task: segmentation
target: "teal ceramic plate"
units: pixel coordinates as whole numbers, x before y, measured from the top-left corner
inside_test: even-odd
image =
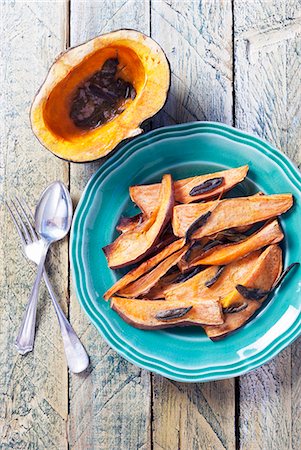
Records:
[[[197,122],[158,129],[132,140],[106,161],[90,180],[83,194],[74,218],[71,235],[71,259],[73,280],[78,298],[83,309],[111,347],[132,363],[172,379],[187,382],[196,382],[221,379],[240,375],[265,363],[292,342],[301,333],[301,268],[295,269],[271,298],[248,324],[235,333],[218,342],[211,342],[200,327],[177,328],[159,331],[144,331],[133,328],[122,320],[103,299],[102,295],[121,275],[123,271],[111,271],[108,267],[101,248],[112,241],[116,236],[115,227],[120,217],[135,214],[136,210],[129,198],[128,187],[133,184],[158,182],[164,173],[170,173],[176,179],[248,164],[250,168],[248,177],[235,191],[235,195],[248,195],[260,190],[268,194],[292,192],[296,205],[280,220],[287,237],[283,245],[285,266],[300,259],[301,251],[300,231],[301,227],[301,177],[294,165],[281,153],[266,142],[225,125],[207,122]]]

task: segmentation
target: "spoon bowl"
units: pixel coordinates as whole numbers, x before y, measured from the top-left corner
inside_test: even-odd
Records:
[[[69,231],[71,224],[73,210],[72,205],[72,201],[69,192],[66,188],[63,183],[59,181],[55,181],[47,187],[40,197],[40,200],[35,212],[35,227],[40,236],[49,243],[57,241],[64,238]]]

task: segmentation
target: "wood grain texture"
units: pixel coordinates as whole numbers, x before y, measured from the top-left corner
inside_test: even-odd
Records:
[[[297,163],[301,162],[300,144],[301,140],[301,117],[300,104],[301,88],[300,79],[301,57],[301,24],[300,20],[301,4],[299,0],[293,0],[286,2],[256,0],[249,3],[238,1],[234,2],[235,58],[235,125],[239,128],[249,131],[266,139],[286,153]],[[300,375],[300,338],[292,347],[285,350],[272,361],[255,371],[240,378],[240,445],[242,449],[277,449],[291,448],[296,449],[300,447],[300,428],[301,392],[299,379]]]
[[[37,318],[36,342],[34,352],[21,357],[13,345],[18,331],[36,271],[37,270],[22,257],[19,238],[1,201],[1,217],[0,278],[1,282],[0,325],[0,421],[1,425],[0,440],[2,449],[64,449],[68,448],[66,428],[68,408],[68,385],[67,372],[58,324],[50,299],[43,286],[41,290]],[[58,178],[68,183],[68,165],[55,158],[40,145],[31,132],[29,120],[29,108],[34,95],[42,82],[53,59],[64,48],[65,32],[66,6],[64,2],[57,3],[55,8],[48,2],[19,2],[3,1],[1,5],[1,44],[3,67],[1,74],[2,113],[1,122],[1,133],[3,140],[1,147],[1,200],[7,200],[16,193],[22,195],[28,202],[31,207],[35,205],[42,190],[51,182]],[[67,310],[68,266],[67,241],[55,246],[49,261],[51,277],[56,291],[62,302],[63,309]]]
[[[193,120],[215,120],[232,124],[232,22],[231,1],[209,1],[203,2],[175,0],[169,1],[151,1],[151,36],[162,45],[171,65],[172,79],[168,102],[163,111],[153,121],[154,127]],[[177,449],[193,450],[198,448],[211,449],[235,449],[235,403],[234,380],[230,380],[213,383],[187,385],[169,381],[159,376],[153,376],[154,391],[153,398],[153,439],[154,449],[170,450]]]
[[[69,432],[70,446],[76,450],[141,449],[145,450],[150,448],[150,431],[151,395],[150,374],[132,365],[119,356],[116,352],[109,348],[95,328],[84,315],[80,307],[73,291],[71,291],[70,317],[73,325],[86,347],[91,359],[91,365],[88,372],[81,376],[70,376],[70,417]],[[138,29],[149,34],[149,1],[137,2],[133,0],[117,0],[115,1],[71,1],[71,20],[70,25],[72,46],[98,35],[112,30],[125,27]],[[71,165],[71,191],[74,201],[78,200],[89,178],[105,160],[96,163],[81,165]]]
[[[202,449],[211,450],[235,448],[233,381],[222,381],[199,384],[187,384],[170,381],[154,374],[153,381],[154,388],[153,401],[153,450],[168,450],[181,449],[189,450]]]
[[[205,1],[183,0],[151,0],[151,36],[163,46],[171,66],[171,88],[167,102],[163,110],[154,121],[155,127],[176,123],[197,120],[212,120],[232,124],[232,23],[231,0],[222,1],[216,0]]]

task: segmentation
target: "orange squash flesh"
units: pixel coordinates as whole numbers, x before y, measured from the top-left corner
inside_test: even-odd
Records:
[[[116,282],[109,290],[107,290],[103,296],[106,301],[113,296],[117,292],[121,290],[155,267],[161,262],[177,251],[181,249],[185,244],[185,239],[179,239],[166,247],[160,252],[149,259],[142,263],[137,267],[133,269]]]
[[[70,49],[57,58],[35,98],[31,110],[31,122],[33,131],[42,144],[52,152],[61,158],[76,162],[91,161],[104,156],[114,149],[122,140],[132,137],[142,132],[140,124],[161,109],[165,102],[170,82],[170,72],[168,62],[162,50],[156,42],[142,33],[132,30],[119,30],[95,38],[82,45]],[[92,130],[85,130],[77,128],[69,116],[71,103],[74,93],[80,84],[91,77],[109,58],[117,58],[119,62],[119,76],[128,81],[134,86],[136,93],[135,99],[127,101],[124,105],[124,111],[112,120]]]
[[[211,198],[229,190],[244,179],[246,177],[248,170],[248,165],[237,168],[226,170],[214,173],[192,177],[180,180],[174,182],[175,196],[175,201],[179,203],[189,203],[200,200]],[[151,185],[136,185],[130,187],[130,196],[132,200],[146,215],[150,215],[157,205],[159,198],[160,184],[155,184]],[[214,190],[194,196],[189,195],[191,189],[213,178],[217,178],[220,177],[224,177],[224,182]]]
[[[242,284],[248,287],[255,288],[259,288],[265,290],[270,290],[282,272],[282,253],[280,248],[276,245],[271,245],[262,253],[256,265]],[[205,326],[204,328],[208,336],[213,340],[222,338],[243,326],[261,305],[263,300],[259,301],[245,299],[235,290],[232,296],[231,304],[247,302],[247,308],[237,313],[225,314],[225,321],[222,325],[216,326]]]
[[[156,211],[145,221],[140,225],[129,231],[122,234],[112,243],[105,247],[103,250],[107,258],[109,267],[114,268],[122,267],[141,260],[152,248],[155,244],[157,240],[171,216],[174,203],[173,186],[171,175],[163,175],[163,177],[161,185],[160,202]]]
[[[270,289],[275,281],[281,273],[282,269],[282,253],[281,249],[278,245],[274,244],[268,247],[263,251],[255,265],[249,272],[245,274],[245,276],[240,278],[240,281],[235,282],[235,285],[239,284],[248,287],[260,288],[266,290]],[[224,308],[237,304],[243,303],[244,299],[235,288],[230,292],[221,299],[221,303]],[[274,279],[269,285],[271,279]],[[265,288],[266,285],[271,287]]]
[[[169,289],[175,285],[174,281],[175,281],[178,276],[181,275],[181,271],[175,271],[175,272],[171,274],[167,274],[161,278],[160,279],[150,290],[147,294],[147,298],[150,299],[164,299],[165,297],[165,290]]]
[[[182,298],[187,298],[202,301],[205,299],[221,299],[234,290],[236,285],[240,283],[247,275],[257,263],[260,254],[259,250],[250,254],[240,260],[234,262],[226,267],[214,285],[210,287],[206,287],[205,283],[213,278],[217,271],[217,267],[211,266],[196,275],[185,282],[174,285],[170,288],[165,290],[165,298],[168,300],[179,300]]]
[[[215,300],[205,300],[201,302],[188,299],[183,299],[179,301],[129,299],[120,297],[113,297],[111,301],[111,307],[121,316],[124,321],[137,328],[154,330],[177,326],[183,326],[209,324],[216,325],[223,323],[223,314],[219,302]],[[155,318],[159,312],[177,308],[186,308],[192,306],[192,309],[184,316],[180,318],[167,321],[162,321]]]
[[[248,254],[263,247],[280,242],[284,237],[283,233],[277,220],[274,221],[266,225],[242,241],[237,242],[239,243],[223,244],[219,245],[203,253],[198,257],[194,259],[189,263],[188,267],[193,267],[199,265],[225,265],[243,257]]]
[[[243,197],[234,198],[217,201],[218,205],[213,209],[214,202],[210,202],[203,204],[178,205],[174,207],[172,223],[173,227],[173,231],[176,236],[184,237],[188,229],[193,222],[209,210],[213,210],[212,214],[204,225],[193,234],[192,238],[197,239],[217,233],[223,230],[235,227],[248,225],[273,218],[285,212],[290,209],[293,203],[293,198],[291,194],[275,194],[275,195]]]
[[[169,269],[178,263],[178,262],[187,251],[188,246],[184,246],[182,249],[174,253],[168,257],[160,263],[152,270],[137,280],[130,284],[124,288],[118,291],[118,295],[125,297],[132,297],[132,298],[140,296],[149,292],[149,291],[159,280],[163,276],[164,276]]]

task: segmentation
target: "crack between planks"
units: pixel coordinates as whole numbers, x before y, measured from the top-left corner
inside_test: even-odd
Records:
[[[67,49],[70,47],[71,33],[71,0],[66,0],[66,10],[65,29],[65,49]]]
[[[70,406],[71,378],[69,370],[67,365],[67,410],[66,433],[66,444],[67,450],[70,450],[71,448],[69,436],[69,430],[70,424],[69,422],[71,409]],[[65,26],[65,50],[69,49],[71,42],[71,0],[66,0]],[[70,239],[68,239],[67,252],[68,250],[68,258],[67,271],[68,269],[67,278],[67,291],[68,301],[66,311],[67,309],[67,317],[70,322],[70,293],[71,289],[70,260],[69,254],[70,246]],[[71,191],[71,164],[72,163],[68,162],[67,179],[67,186],[70,193]]]
[[[152,0],[149,0],[149,34],[151,38],[152,36]]]
[[[153,379],[153,375],[154,374],[150,373],[150,450],[153,450],[154,448],[154,435],[153,431],[154,417],[154,399],[153,386],[154,384]]]
[[[235,55],[236,57],[235,48],[235,0],[232,0],[231,4],[232,20],[232,124],[234,128],[236,125],[236,95],[235,76],[236,62]],[[239,377],[236,377],[234,381],[234,422],[235,444],[235,449],[240,450],[241,446],[240,437],[240,388]]]
[[[240,390],[239,377],[236,377],[234,382],[235,392],[235,409],[234,413],[235,429],[235,448],[236,450],[240,450],[241,446],[240,439]]]
[[[231,6],[232,14],[232,124],[235,128],[236,122],[236,104],[235,83],[235,6],[234,4],[235,0],[232,0]]]

